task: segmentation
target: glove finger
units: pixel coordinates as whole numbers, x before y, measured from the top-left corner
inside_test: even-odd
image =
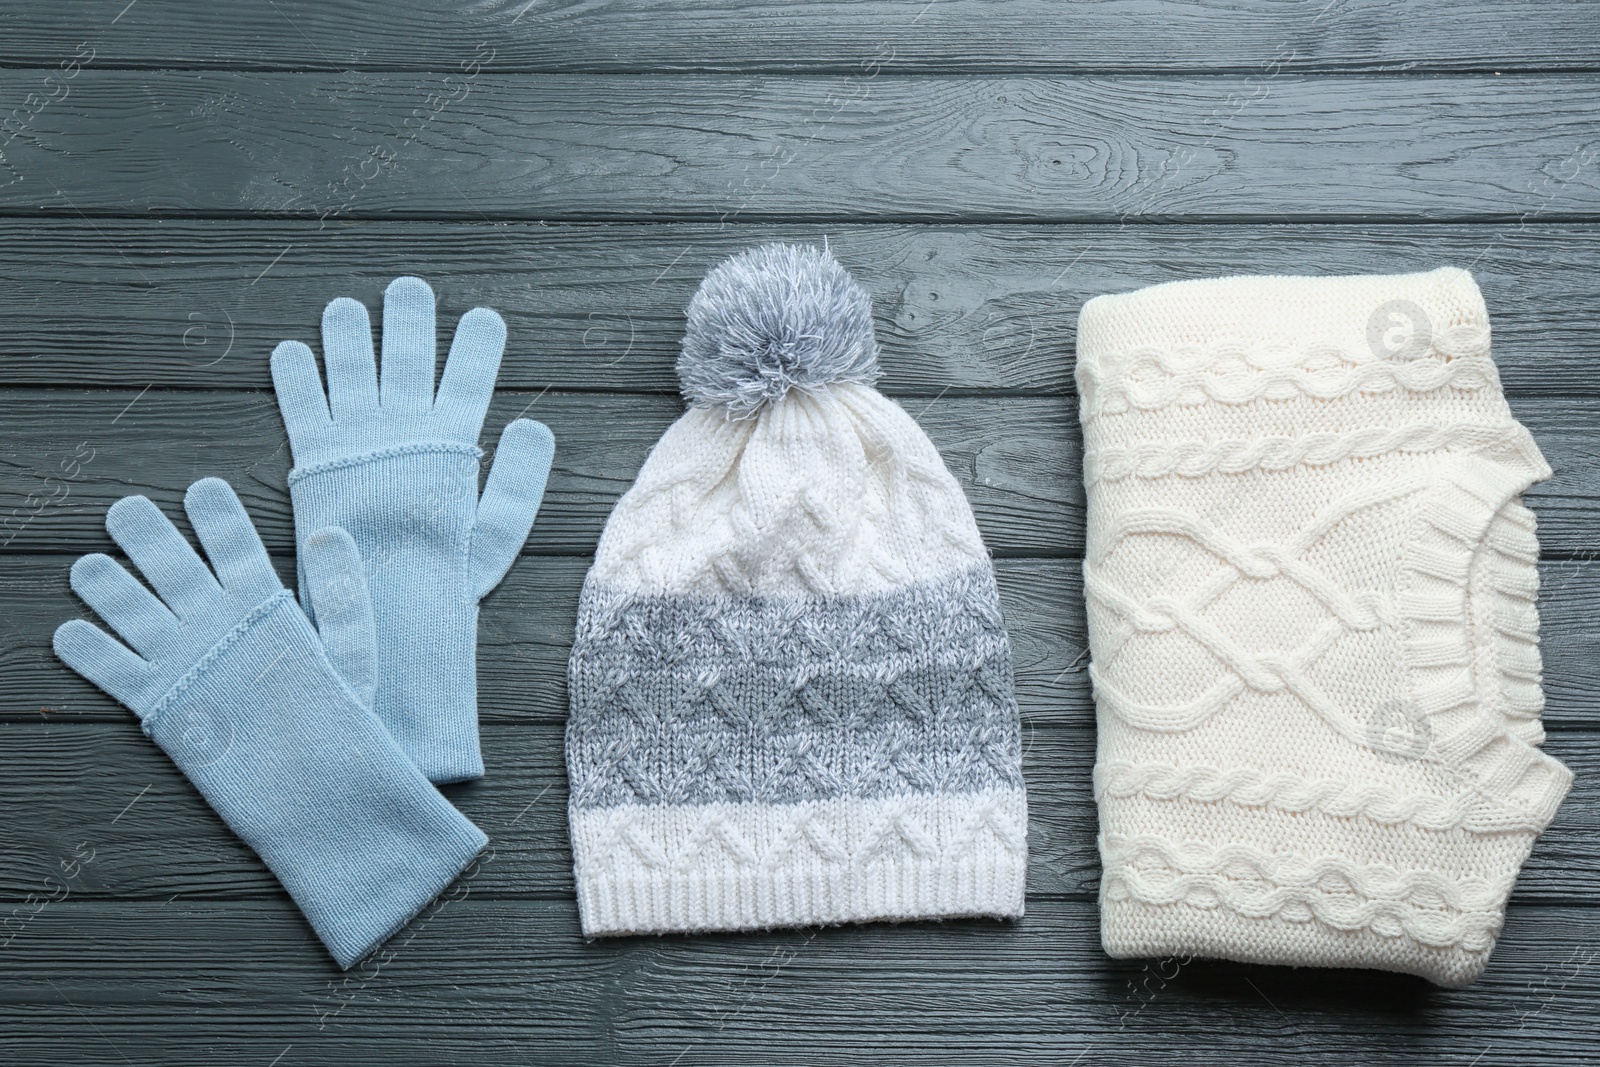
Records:
[[[173,613],[182,618],[192,618],[212,605],[221,594],[221,587],[190,545],[161,511],[144,496],[129,496],[116,501],[107,512],[106,527],[112,537]]]
[[[273,380],[281,413],[292,439],[301,427],[321,427],[329,424],[330,419],[315,358],[309,347],[299,341],[283,341],[273,352],[270,363]]]
[[[393,281],[384,293],[381,382],[381,406],[388,414],[423,414],[431,409],[436,358],[435,299],[432,289],[422,280],[414,277],[402,277]]]
[[[526,540],[542,500],[554,451],[554,438],[547,427],[533,420],[517,419],[504,429],[478,508],[471,546],[470,572],[476,597],[481,598],[503,578]]]
[[[340,527],[327,527],[309,536],[301,554],[308,596],[315,610],[316,624],[329,659],[364,705],[371,707],[375,689],[376,667],[375,623],[362,561],[352,537]]]
[[[151,665],[96,626],[82,619],[72,619],[58,627],[53,637],[53,648],[58,657],[71,668],[130,709],[144,703],[143,697],[148,695],[151,678]]]
[[[448,421],[475,444],[481,429],[492,395],[506,340],[506,327],[502,318],[490,308],[476,308],[466,313],[458,323],[441,380],[433,410],[437,416]]]
[[[333,419],[347,418],[377,412],[379,405],[376,360],[374,354],[370,319],[366,307],[352,299],[341,296],[326,305],[322,319],[323,352],[327,370],[329,405]]]
[[[73,564],[70,573],[70,583],[73,590],[137,652],[147,660],[155,659],[159,653],[174,646],[180,635],[179,621],[166,607],[119,564],[106,555],[97,553],[82,557]]]
[[[193,483],[186,492],[185,507],[191,523],[222,586],[235,596],[265,599],[283,587],[256,531],[242,504],[228,483],[219,478],[206,478]]]

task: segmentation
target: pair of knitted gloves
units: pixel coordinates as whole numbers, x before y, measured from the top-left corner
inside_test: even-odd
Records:
[[[327,305],[322,324],[327,393],[309,347],[286,341],[272,355],[272,373],[296,465],[290,476],[297,544],[298,599],[283,587],[247,514],[227,482],[211,477],[190,485],[184,505],[209,566],[147,497],[127,496],[108,509],[106,527],[150,588],[105,554],[85,555],[71,567],[71,587],[122,639],[122,643],[85,620],[71,620],[57,630],[53,647],[64,662],[129,708],[224,820],[272,869],[342,968],[361,960],[414,916],[470,863],[488,839],[432,785],[481,777],[475,674],[477,604],[509,569],[535,520],[553,455],[553,438],[544,425],[520,418],[505,428],[481,498],[478,493],[479,439],[504,346],[506,326],[494,311],[477,308],[460,319],[436,393],[434,293],[420,278],[399,278],[384,294],[381,377],[366,308],[344,297]]]

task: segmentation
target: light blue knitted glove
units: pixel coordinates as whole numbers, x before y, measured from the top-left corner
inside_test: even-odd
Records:
[[[54,650],[65,663],[134,711],[143,729],[177,764],[216,811],[277,876],[341,967],[352,966],[397,931],[459,874],[487,842],[485,835],[450,805],[416,769],[370,709],[374,668],[371,610],[354,544],[341,529],[323,530],[307,539],[303,559],[307,586],[319,612],[317,631],[281,584],[243,507],[227,483],[211,477],[191,485],[184,506],[215,571],[208,568],[170,522],[143,496],[124,497],[108,510],[106,528],[161,598],[153,595],[114,560],[100,553],[81,557],[71,569],[72,587],[133,649],[86,621],[70,620],[55,631]]]
[[[350,532],[366,566],[377,622],[378,670],[375,710],[403,749],[430,780],[449,783],[483,775],[477,724],[475,660],[478,601],[502,579],[528,535],[543,494],[554,445],[546,426],[520,418],[504,429],[482,498],[478,499],[479,438],[504,346],[506,325],[488,308],[470,310],[459,322],[436,397],[433,390],[436,358],[434,294],[423,280],[403,276],[390,284],[384,298],[380,386],[367,310],[353,299],[337,298],[323,312],[322,333],[328,383],[325,399],[314,353],[301,342],[285,341],[272,353],[272,372],[296,467],[289,475],[298,543],[327,525]]]

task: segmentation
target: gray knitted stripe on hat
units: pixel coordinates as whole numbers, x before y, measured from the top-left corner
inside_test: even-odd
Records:
[[[570,671],[571,711],[566,739],[573,807],[757,801],[783,803],[851,797],[875,798],[916,793],[964,794],[990,788],[1021,787],[1019,718],[1013,690],[1011,657],[991,568],[983,565],[943,580],[885,594],[835,599],[634,596],[589,583],[583,592]]]

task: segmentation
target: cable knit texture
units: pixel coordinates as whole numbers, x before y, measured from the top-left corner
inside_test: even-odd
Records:
[[[818,335],[836,321],[830,308],[864,306],[865,296],[821,251],[789,249],[748,254],[711,276],[723,288],[744,277],[758,296],[696,299],[680,374],[696,404],[668,430],[609,519],[582,594],[570,667],[571,713],[567,735],[571,827],[581,918],[586,935],[741,928],[1022,912],[1026,853],[1026,812],[1010,651],[989,559],[962,491],[915,420],[869,385],[870,317],[847,315],[848,343]],[[770,388],[769,366],[805,387]],[[707,357],[720,338],[733,338],[738,351]],[[765,308],[761,300],[807,302],[800,308]],[[737,329],[699,317],[735,314]],[[764,323],[807,325],[763,335]],[[719,380],[716,375],[750,374],[749,382]]]
[[[1090,301],[1080,315],[1078,365],[1089,511],[1085,582],[1099,736],[1094,786],[1100,814],[1102,937],[1113,957],[1192,955],[1281,964],[1367,967],[1413,973],[1447,986],[1471,983],[1487,964],[1518,869],[1570,787],[1570,772],[1542,750],[1535,523],[1519,494],[1551,471],[1504,401],[1490,353],[1487,310],[1469,273],[1448,268],[1423,274],[1332,278],[1248,277],[1174,283]]]

